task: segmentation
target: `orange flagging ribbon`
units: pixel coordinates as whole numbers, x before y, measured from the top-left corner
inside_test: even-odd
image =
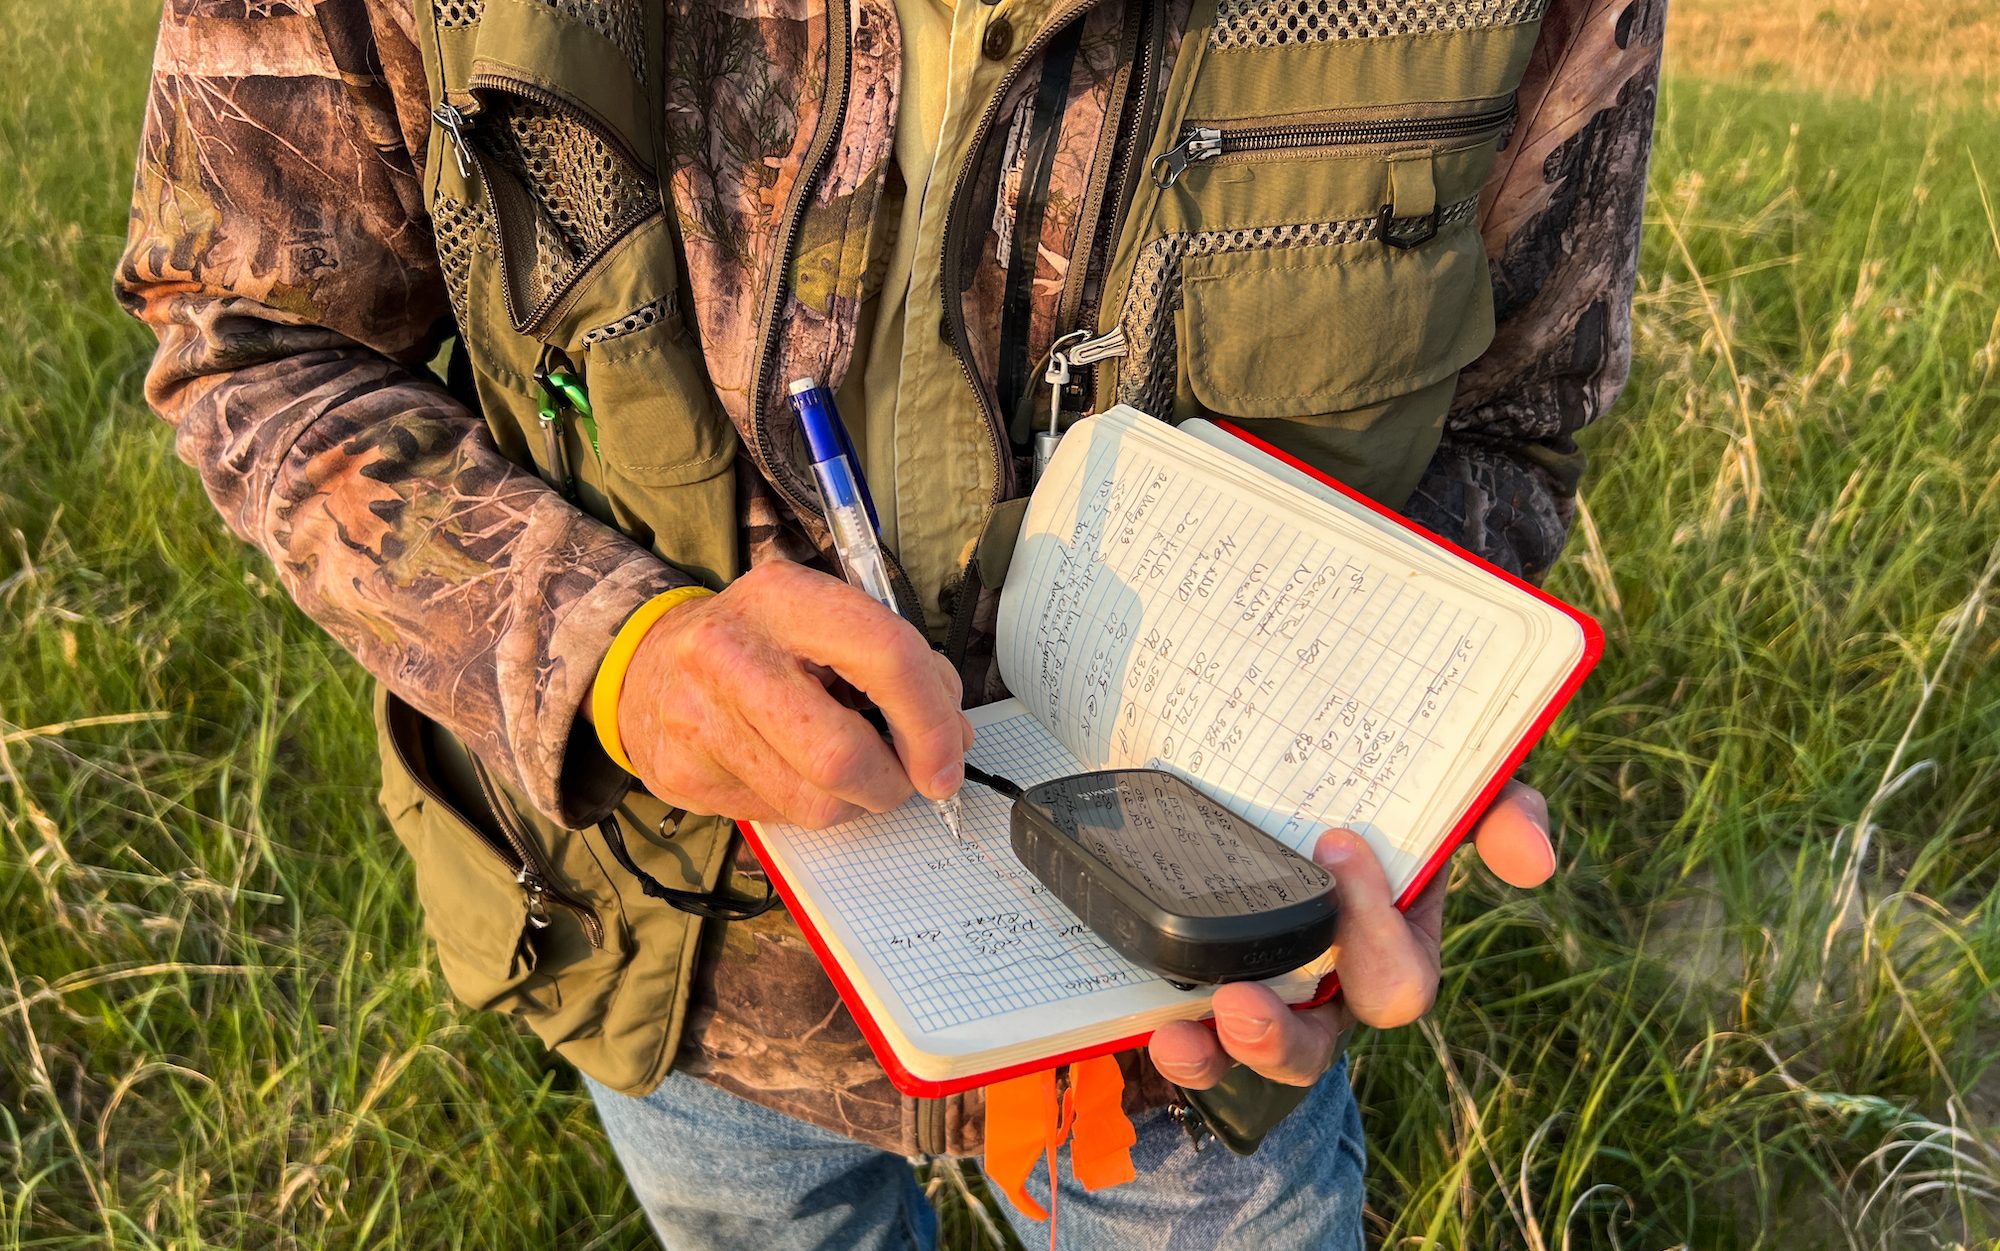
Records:
[[[1047,1156],[1053,1204],[1058,1152],[1068,1140],[1072,1173],[1086,1190],[1093,1191],[1132,1180],[1136,1176],[1129,1149],[1136,1143],[1136,1132],[1122,1108],[1123,1077],[1114,1057],[1104,1056],[1071,1065],[1069,1089],[1059,1099],[1054,1068],[993,1084],[986,1089],[985,1166],[990,1179],[1022,1213],[1037,1221],[1049,1219],[1049,1213],[1025,1191],[1026,1180],[1039,1159]]]
[[[1133,1180],[1136,1174],[1130,1151],[1136,1142],[1136,1131],[1121,1107],[1125,1081],[1114,1057],[1106,1055],[1071,1065],[1071,1092],[1074,1102],[1070,1152],[1071,1172],[1085,1189],[1092,1192]]]

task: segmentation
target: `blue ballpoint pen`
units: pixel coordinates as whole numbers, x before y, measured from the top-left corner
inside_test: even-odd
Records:
[[[847,581],[894,613],[901,614],[882,552],[872,500],[860,472],[830,390],[811,378],[798,378],[789,385],[789,400],[806,438],[834,546]],[[947,799],[932,801],[944,826],[956,837],[960,831],[959,799],[956,793]]]

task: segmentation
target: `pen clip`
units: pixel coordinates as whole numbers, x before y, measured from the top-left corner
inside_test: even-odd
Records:
[[[835,430],[842,452],[850,464],[861,501],[868,515],[871,526],[880,533],[880,522],[865,475],[862,471],[859,457],[843,420],[836,413],[834,423]]]
[[[790,400],[808,444],[810,458],[816,463],[823,463],[837,456],[845,459],[857,493],[873,529],[879,533],[880,521],[858,454],[843,420],[839,414],[832,390],[815,377],[808,375],[795,379],[790,386]]]

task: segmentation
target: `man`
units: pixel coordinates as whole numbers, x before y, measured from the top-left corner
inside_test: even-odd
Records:
[[[898,1099],[783,912],[740,920],[756,874],[724,816],[826,823],[956,789],[969,732],[958,707],[1001,694],[989,659],[997,580],[981,572],[1028,488],[1033,430],[1121,400],[1163,417],[1222,413],[1505,567],[1539,579],[1560,551],[1581,460],[1570,437],[1616,397],[1630,352],[1627,322],[1663,11],[1649,0],[679,0],[170,0],[162,29],[120,295],[162,338],[147,390],[231,527],[270,556],[296,600],[382,681],[383,803],[410,853],[442,968],[460,999],[518,1015],[585,1074],[640,1200],[669,1246],[927,1246],[936,1230],[902,1156],[978,1152],[979,1099]],[[1351,1024],[1402,1025],[1426,1011],[1436,988],[1440,887],[1402,916],[1362,842],[1333,831],[1318,845],[1342,892],[1341,1005],[1293,1015],[1254,985],[1219,994],[1216,1030],[1168,1028],[1126,1066],[1140,1180],[1090,1197],[1064,1187],[1063,1220],[1089,1245],[1355,1246],[1360,1240],[1360,1128],[1337,1051]],[[782,387],[803,373],[837,384],[895,559],[901,618],[828,576],[824,528],[782,412]],[[1161,1106],[1237,1064],[1313,1091],[1252,1158],[1193,1154]],[[1484,818],[1476,846],[1502,879],[1531,886],[1553,871],[1541,798],[1517,785]],[[1323,351],[1190,353],[1191,330],[1223,323],[1239,336],[1308,329]],[[1051,388],[1042,368],[1083,339],[1107,354]],[[883,710],[893,747],[850,709],[856,691]],[[425,367],[452,335],[444,379]]]

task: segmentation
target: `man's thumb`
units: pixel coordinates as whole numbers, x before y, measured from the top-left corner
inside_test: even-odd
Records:
[[[1342,912],[1351,915],[1393,906],[1388,883],[1382,867],[1365,839],[1350,829],[1334,829],[1323,834],[1314,847],[1313,859],[1333,876]]]

